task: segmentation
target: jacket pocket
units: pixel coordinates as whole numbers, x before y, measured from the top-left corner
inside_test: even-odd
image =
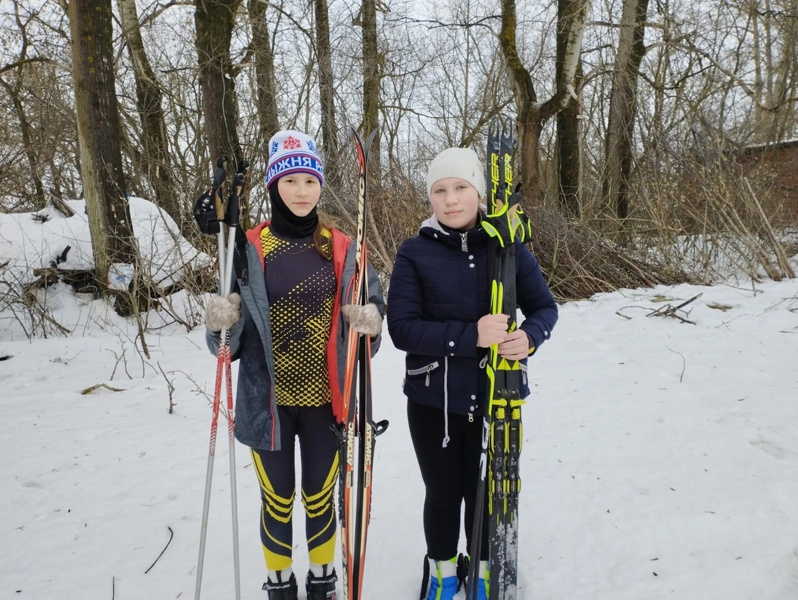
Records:
[[[419,368],[407,369],[407,375],[410,376],[426,375],[425,380],[425,386],[429,388],[430,382],[430,373],[436,369],[440,366],[438,361],[435,361]]]

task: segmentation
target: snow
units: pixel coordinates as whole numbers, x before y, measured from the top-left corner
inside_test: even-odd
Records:
[[[76,213],[68,218],[51,204],[36,213],[22,213],[0,214],[0,265],[8,261],[9,271],[16,275],[31,275],[32,268],[47,267],[70,245],[65,261],[58,264],[59,268],[68,270],[89,269],[94,265],[89,228],[88,217],[84,201],[75,200],[64,202]],[[158,286],[168,286],[178,280],[186,264],[197,265],[208,261],[209,257],[198,251],[181,236],[173,219],[164,211],[149,201],[138,197],[128,199],[135,238],[144,264],[150,277]]]
[[[740,285],[680,286],[615,292],[564,305],[551,339],[530,362],[532,393],[524,410],[519,566],[520,600],[786,600],[798,598],[798,369],[798,280]],[[189,332],[177,325],[165,325],[146,335],[150,359],[137,352],[135,326],[118,318],[102,301],[79,300],[62,288],[55,292],[59,320],[80,325],[72,335],[29,340],[0,327],[0,405],[4,416],[0,440],[6,458],[0,464],[0,598],[81,600],[193,598],[194,591],[216,360],[206,350],[201,327]],[[424,491],[406,427],[402,353],[393,348],[387,335],[373,362],[375,417],[392,421],[388,431],[377,440],[364,598],[378,600],[410,599],[418,596],[424,547],[421,516]],[[223,420],[217,444],[202,598],[234,598],[228,450]],[[258,532],[259,493],[247,448],[236,445],[242,600],[262,599],[265,573]],[[295,507],[295,568],[301,580],[307,568],[301,503]],[[655,309],[675,305],[700,295],[677,314],[693,323],[649,314]],[[167,379],[174,385],[172,414]],[[80,391],[104,383],[86,396]]]

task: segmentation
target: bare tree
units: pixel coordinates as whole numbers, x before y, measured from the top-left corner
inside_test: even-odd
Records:
[[[562,64],[561,79],[557,81],[556,90],[548,100],[538,104],[537,94],[530,73],[523,64],[518,52],[516,38],[516,0],[501,0],[501,29],[499,35],[500,46],[506,63],[511,73],[516,102],[521,171],[521,179],[526,182],[525,195],[533,211],[541,206],[540,165],[540,154],[539,143],[543,123],[566,107],[573,93],[573,83],[581,48],[581,42],[590,0],[579,0],[567,10],[561,11],[564,18],[557,25],[565,41]],[[569,4],[571,0],[559,0]]]
[[[629,180],[633,159],[633,137],[637,96],[637,84],[641,61],[645,52],[644,39],[648,0],[624,0],[619,39],[615,62],[609,112],[608,130],[606,139],[605,162],[602,181],[602,195],[614,214],[623,221],[629,216]]]
[[[256,98],[260,142],[265,145],[279,128],[277,102],[276,97],[274,55],[270,38],[268,23],[266,19],[268,3],[261,0],[249,0],[248,4],[250,25],[252,30],[251,50],[254,55],[255,68]]]
[[[581,170],[582,172],[580,130],[581,102],[574,92],[574,98],[556,115],[558,184],[559,208],[566,217],[574,219],[581,216],[580,194]],[[569,67],[566,56],[569,49],[569,28],[558,25],[556,41],[557,49],[556,76],[558,82],[564,82],[565,86],[572,85],[572,90],[581,90],[582,69],[580,59],[577,63],[573,83],[567,81],[565,69]],[[558,23],[565,24],[574,18],[574,11],[581,11],[580,0],[561,0],[558,4]]]
[[[794,0],[763,0],[759,2],[741,3],[741,10],[751,21],[754,69],[755,78],[753,88],[757,100],[755,118],[755,141],[781,140],[793,134],[795,127],[796,104],[798,100],[798,65],[796,59],[796,49],[798,45],[798,3]]]
[[[330,27],[327,0],[314,0],[315,32],[315,45],[318,68],[321,128],[325,159],[325,178],[333,185],[337,184],[341,179],[339,172],[339,152],[337,136],[336,115],[334,99],[335,89],[332,62],[332,50],[330,40]]]
[[[380,83],[380,64],[382,59],[379,50],[377,30],[377,15],[376,0],[362,0],[361,10],[362,26],[363,88],[363,133],[368,135],[371,131],[379,129]],[[381,173],[380,146],[380,135],[378,131],[372,147],[373,158],[371,167],[375,173]]]
[[[188,220],[187,211],[182,210],[180,200],[181,196],[175,184],[166,133],[167,129],[162,106],[162,87],[151,66],[143,43],[135,0],[117,0],[121,18],[122,32],[130,53],[136,84],[136,105],[142,128],[141,145],[143,151],[141,155],[141,170],[146,173],[155,195],[154,202],[163,208],[183,230]]]
[[[197,0],[195,13],[196,43],[203,103],[204,128],[207,139],[211,157],[215,161],[217,157],[226,156],[235,165],[244,159],[237,128],[238,111],[235,89],[235,79],[230,50],[233,29],[240,0]],[[246,228],[250,228],[250,212],[248,203],[245,196],[241,201],[241,213],[242,223]]]
[[[74,88],[81,159],[81,170],[95,262],[95,277],[100,290],[108,291],[108,278],[112,264],[138,265],[129,210],[126,198],[120,147],[120,122],[114,84],[114,61],[112,40],[113,26],[110,0],[93,0],[81,2],[73,1],[68,6],[72,40],[72,53]]]
[[[19,0],[14,0],[14,18],[20,34],[21,44],[14,62],[3,66],[0,70],[0,84],[6,91],[11,101],[14,115],[19,124],[23,151],[28,163],[30,180],[32,180],[34,191],[33,195],[36,208],[42,209],[46,202],[40,169],[40,159],[33,142],[35,125],[28,116],[23,100],[24,69],[32,63],[48,60],[45,58],[28,55],[30,47],[27,34],[27,24],[37,16],[35,11],[26,15],[22,14]],[[9,83],[5,77],[14,77],[13,83]]]

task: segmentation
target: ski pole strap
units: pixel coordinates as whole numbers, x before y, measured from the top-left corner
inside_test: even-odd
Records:
[[[221,196],[221,189],[224,184],[226,177],[225,163],[227,159],[224,155],[218,158],[211,186],[196,200],[193,209],[193,215],[200,231],[204,234],[218,234],[220,231],[220,222],[224,220],[224,206]]]

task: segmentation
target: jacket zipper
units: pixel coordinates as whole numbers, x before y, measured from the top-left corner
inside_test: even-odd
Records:
[[[430,374],[432,370],[436,369],[440,364],[436,361],[431,363],[424,367],[413,369],[408,369],[407,372],[408,375],[415,375],[426,374],[425,381],[425,386],[429,388],[430,382]]]
[[[461,250],[464,252],[468,252],[467,237],[467,232],[463,232],[459,235],[461,235]]]

